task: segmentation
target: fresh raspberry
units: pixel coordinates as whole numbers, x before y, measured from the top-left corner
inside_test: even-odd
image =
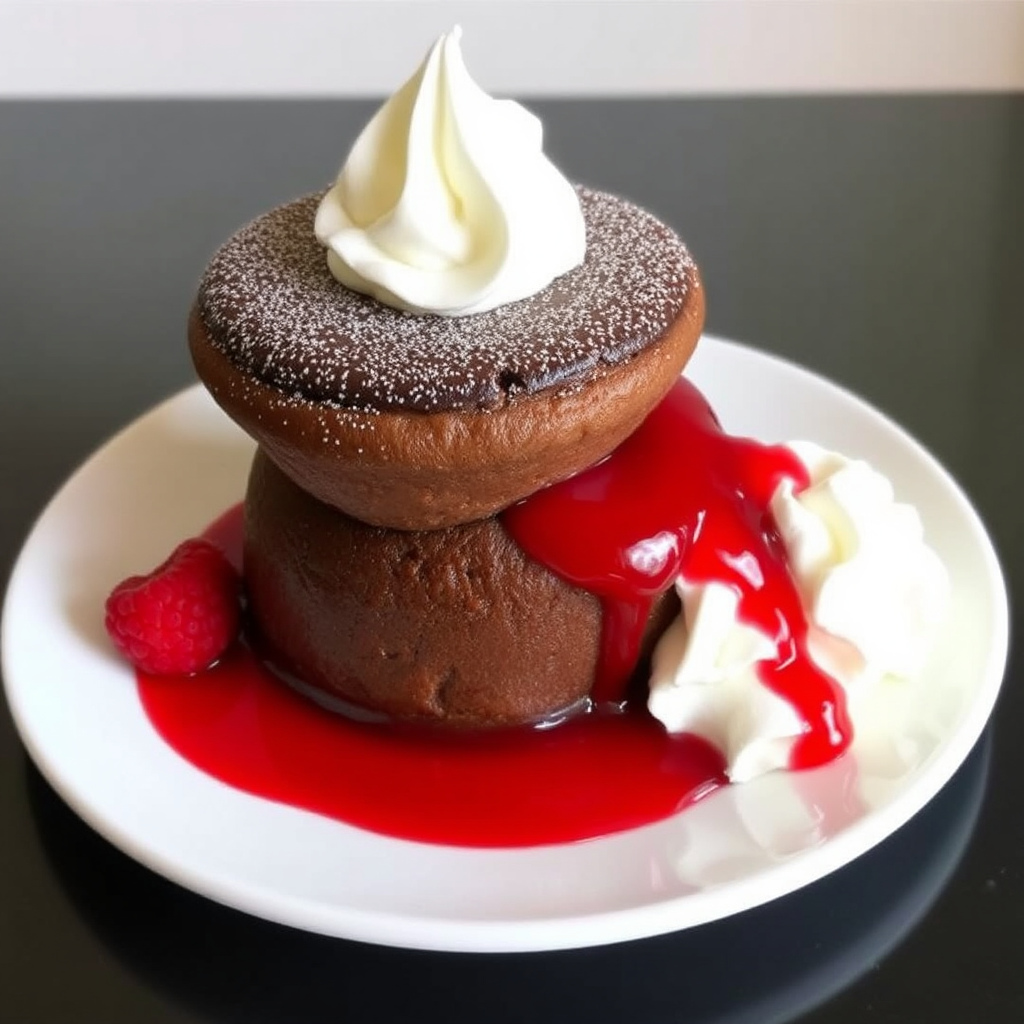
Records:
[[[237,636],[240,617],[240,578],[218,547],[205,540],[191,539],[181,544],[164,563],[148,575],[130,577],[116,586],[106,601],[105,626],[115,645],[136,668],[151,674],[192,674],[209,667],[228,649]]]

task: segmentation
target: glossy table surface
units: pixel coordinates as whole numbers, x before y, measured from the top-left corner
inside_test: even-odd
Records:
[[[0,1020],[19,1022],[376,1021],[684,1021],[690,1024],[848,1024],[946,1020],[1008,1024],[1024,1019],[1024,751],[1013,731],[1024,716],[1023,668],[1017,644],[993,723],[958,775],[926,809],[873,852],[823,880],[762,908],[687,932],[612,947],[514,956],[428,954],[332,940],[270,924],[206,901],[141,868],[80,823],[31,765],[4,710],[0,721]],[[533,104],[545,119],[549,152],[570,177],[634,198],[679,229],[701,263],[709,298],[708,330],[791,358],[846,385],[894,416],[944,462],[973,498],[995,539],[1012,590],[1024,586],[1024,458],[1024,97],[975,97],[564,101]],[[184,321],[198,275],[212,250],[238,225],[269,206],[327,182],[371,107],[364,102],[287,103],[0,103],[0,565],[5,578],[34,517],[76,464],[116,429],[194,379],[184,343]]]

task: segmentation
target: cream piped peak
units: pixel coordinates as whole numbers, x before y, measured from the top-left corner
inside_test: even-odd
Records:
[[[418,70],[376,113],[355,142],[336,182],[320,203],[315,222],[315,235],[326,248],[330,272],[345,285],[401,310],[456,316],[478,313],[530,296],[582,262],[585,249],[585,225],[575,190],[543,153],[541,121],[515,101],[493,99],[476,84],[465,69],[460,47],[461,31],[458,27],[437,39]]]

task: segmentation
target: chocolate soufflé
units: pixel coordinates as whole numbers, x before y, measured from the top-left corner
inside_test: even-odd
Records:
[[[190,348],[199,375],[216,400],[296,483],[325,502],[367,523],[399,529],[434,529],[477,520],[600,460],[631,433],[668,390],[692,354],[703,324],[704,300],[696,265],[678,236],[646,211],[608,194],[578,189],[586,230],[586,260],[532,297],[469,317],[406,314],[346,288],[333,278],[312,229],[319,194],[279,207],[242,229],[214,256],[202,279],[189,326]]]
[[[500,510],[599,461],[634,431],[672,386],[692,353],[703,325],[704,297],[697,268],[681,240],[652,215],[617,197],[579,188],[587,242],[584,262],[529,298],[468,317],[411,314],[351,291],[332,277],[312,226],[320,195],[298,200],[260,217],[229,240],[214,257],[202,280],[188,329],[195,369],[217,402],[259,443],[246,498],[245,579],[254,634],[271,664],[310,687],[366,712],[423,722],[479,727],[536,722],[587,702],[602,637],[602,603],[526,557],[502,527]],[[654,605],[643,656],[679,609],[673,591]]]

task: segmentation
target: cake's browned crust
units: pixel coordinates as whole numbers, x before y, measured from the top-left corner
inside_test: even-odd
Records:
[[[307,495],[261,452],[257,452],[250,477],[245,510],[245,571],[250,610],[258,634],[272,661],[304,682],[352,705],[399,718],[467,726],[491,726],[536,721],[582,701],[590,692],[599,649],[602,612],[598,599],[563,582],[522,553],[495,517],[438,531],[399,531],[367,526]],[[659,607],[650,642],[678,607],[671,592]]]
[[[586,229],[585,261],[536,294],[485,313],[467,316],[416,315],[393,309],[341,285],[332,277],[312,226],[320,195],[312,195],[268,212],[237,233],[214,255],[200,282],[196,309],[213,345],[249,376],[286,394],[333,406],[365,411],[467,412],[504,408],[512,397],[574,386],[602,367],[620,364],[658,339],[679,316],[696,281],[694,263],[680,239],[648,212],[609,194],[580,188],[579,196]]]
[[[331,277],[312,229],[316,195],[270,212],[234,237],[214,258],[203,279],[189,325],[190,346],[197,371],[217,401],[296,482],[322,500],[368,523],[404,529],[433,529],[479,519],[599,460],[630,434],[666,392],[691,355],[703,325],[704,305],[697,268],[677,236],[648,213],[612,196],[580,190],[588,237],[587,260],[534,297],[472,317],[416,316],[392,310],[343,287]]]

